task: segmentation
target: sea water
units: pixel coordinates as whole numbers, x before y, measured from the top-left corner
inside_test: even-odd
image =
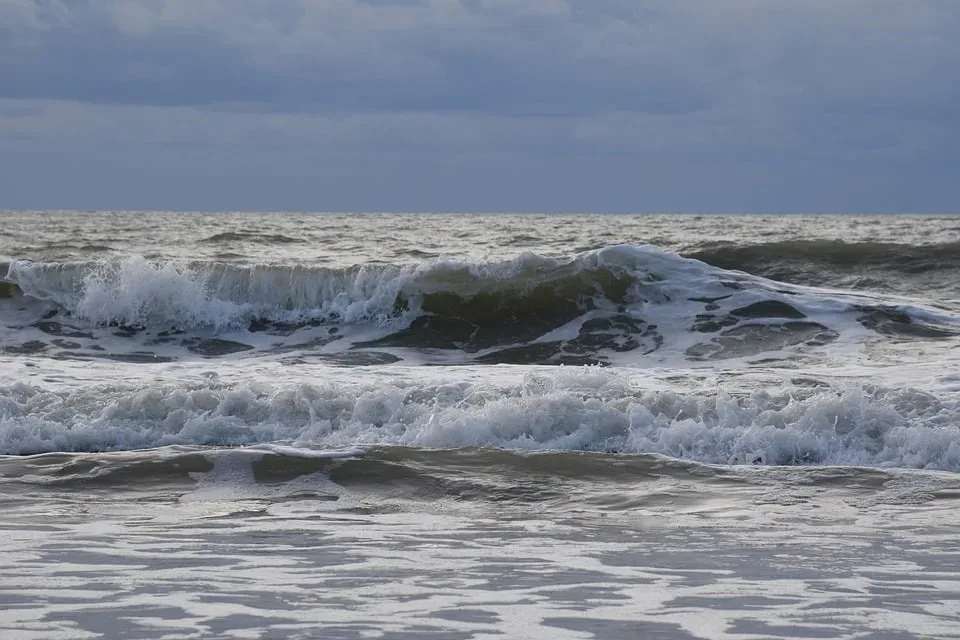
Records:
[[[0,529],[0,630],[11,637],[434,638],[947,638],[960,636],[960,357],[960,226],[956,218],[924,216],[645,216],[187,214],[126,212],[8,212],[0,215]]]

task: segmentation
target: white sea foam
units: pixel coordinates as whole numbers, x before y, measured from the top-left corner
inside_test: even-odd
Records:
[[[438,384],[421,381],[292,384],[252,382],[231,387],[216,383],[156,384],[140,389],[117,385],[60,392],[20,383],[0,388],[0,452],[14,454],[56,451],[120,450],[180,444],[240,446],[286,446],[340,450],[379,444],[437,447],[485,446],[527,450],[587,450],[658,453],[697,461],[725,464],[832,464],[960,470],[960,410],[955,401],[910,388],[876,388],[853,384],[830,388],[770,387],[736,395],[715,389],[645,388],[618,374],[588,368],[527,376],[521,385],[499,385],[486,381]]]

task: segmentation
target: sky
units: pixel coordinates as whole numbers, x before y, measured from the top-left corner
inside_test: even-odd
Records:
[[[56,0],[0,0],[0,208],[323,211],[622,212],[960,212],[960,3],[956,0]]]

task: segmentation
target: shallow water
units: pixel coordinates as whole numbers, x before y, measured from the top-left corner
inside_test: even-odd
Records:
[[[4,506],[0,627],[19,637],[185,637],[460,638],[481,637],[640,638],[830,637],[943,638],[955,636],[960,595],[960,554],[956,547],[956,506],[960,484],[955,474],[840,468],[754,468],[710,467],[651,456],[625,457],[379,449],[351,458],[297,457],[287,451],[156,450],[151,452],[102,454],[65,465],[62,457],[0,459],[0,493]]]

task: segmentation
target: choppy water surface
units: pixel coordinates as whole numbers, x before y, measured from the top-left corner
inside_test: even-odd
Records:
[[[960,401],[960,222],[953,217],[351,215],[8,212],[0,216],[0,497],[5,531],[0,626],[13,637],[660,637],[953,637],[960,629],[959,533]]]

